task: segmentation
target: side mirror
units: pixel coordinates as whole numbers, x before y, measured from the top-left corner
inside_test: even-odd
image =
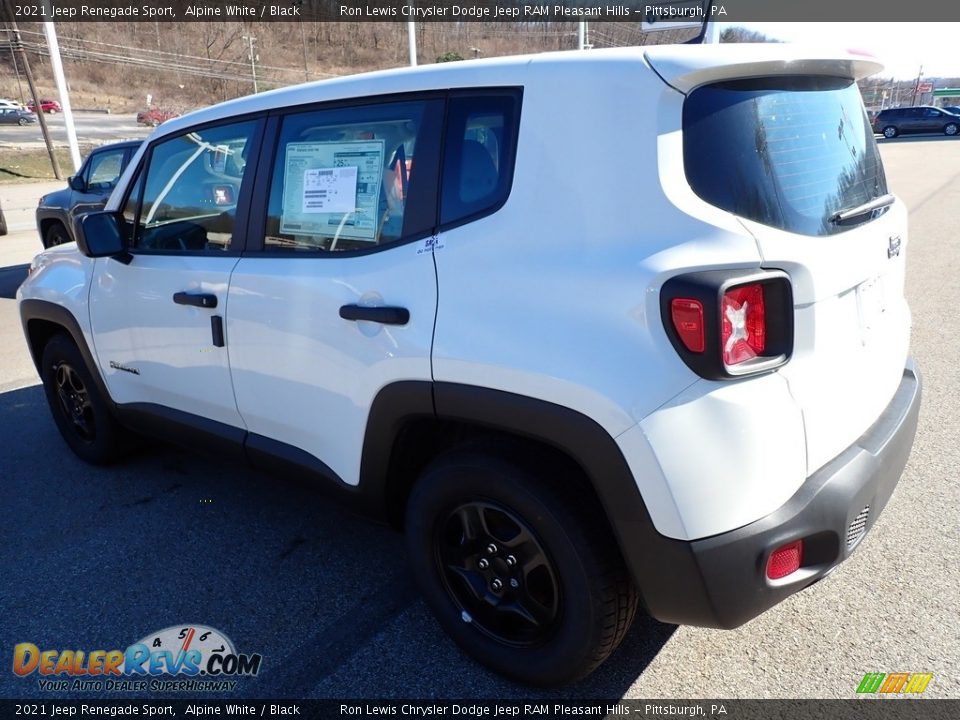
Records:
[[[120,213],[103,211],[86,214],[76,219],[74,225],[76,241],[79,249],[85,256],[93,258],[102,257],[114,257],[124,263],[128,263],[132,257],[127,251],[124,229],[124,219]]]
[[[68,184],[71,189],[78,192],[83,192],[87,189],[81,176],[76,175],[68,178]]]

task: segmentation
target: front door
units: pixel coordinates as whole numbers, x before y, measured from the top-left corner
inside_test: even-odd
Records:
[[[124,213],[131,235],[131,257],[128,262],[112,258],[98,260],[91,295],[91,318],[98,361],[114,402],[147,410],[170,409],[241,429],[243,425],[233,397],[223,325],[231,273],[238,260],[243,241],[243,212],[238,216],[238,203],[244,183],[248,182],[247,149],[256,147],[261,121],[249,121],[195,129],[161,140],[150,149],[125,202]]]

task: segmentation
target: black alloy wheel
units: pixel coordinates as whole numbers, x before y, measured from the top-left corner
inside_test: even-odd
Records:
[[[479,631],[504,644],[519,646],[536,646],[547,640],[555,629],[562,609],[561,593],[553,563],[532,529],[521,517],[494,502],[478,499],[457,506],[437,525],[434,541],[436,562],[445,587],[454,603]]]
[[[80,351],[70,336],[60,332],[49,339],[43,349],[41,365],[41,376],[48,405],[61,436],[73,452],[84,461],[94,464],[109,464],[121,458],[137,445],[135,440],[114,418],[102,383],[97,383]]]
[[[87,388],[75,369],[66,362],[60,362],[53,369],[59,406],[65,420],[69,422],[78,438],[84,442],[90,443],[96,440],[96,426],[94,420],[94,411]]]
[[[470,441],[433,459],[416,480],[406,506],[405,529],[408,561],[425,599],[441,626],[464,651],[487,667],[510,678],[538,686],[556,685],[584,677],[598,667],[619,645],[636,615],[639,598],[602,508],[579,468],[564,460],[509,441]]]

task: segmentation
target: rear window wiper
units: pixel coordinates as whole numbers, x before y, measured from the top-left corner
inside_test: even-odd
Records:
[[[859,205],[840,210],[830,217],[830,221],[835,224],[838,224],[853,218],[869,214],[892,205],[895,201],[895,196],[891,194],[885,194]]]

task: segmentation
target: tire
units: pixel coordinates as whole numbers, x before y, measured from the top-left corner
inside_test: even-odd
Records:
[[[67,233],[66,229],[60,222],[55,222],[49,226],[44,235],[44,247],[48,248],[72,241]]]
[[[947,124],[944,128],[944,134],[948,136],[956,136],[960,127],[957,123],[952,122]]]
[[[585,677],[600,665],[619,645],[635,617],[639,599],[597,499],[564,469],[521,464],[481,450],[459,450],[440,457],[425,470],[411,491],[406,514],[406,540],[409,560],[422,593],[443,629],[472,657],[502,675],[531,685],[552,686]]]
[[[883,128],[882,133],[888,139],[896,137],[899,133],[898,129],[894,126],[887,126]]]
[[[18,125],[22,126],[26,126],[27,125],[29,121],[25,118],[20,118],[18,121]]]
[[[47,401],[57,427],[65,442],[78,457],[89,463],[99,465],[110,464],[123,457],[129,445],[125,432],[111,414],[107,401],[98,390],[78,348],[67,334],[56,334],[47,342],[42,355],[41,376]]]

